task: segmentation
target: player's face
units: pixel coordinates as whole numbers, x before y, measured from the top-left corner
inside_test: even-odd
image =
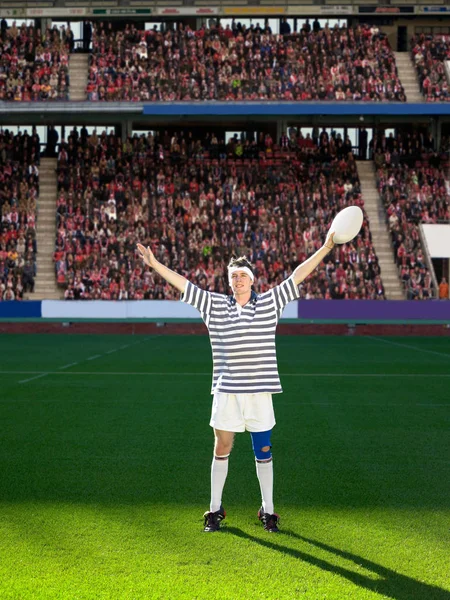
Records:
[[[251,293],[251,288],[252,282],[249,276],[246,272],[237,270],[231,276],[231,285],[234,295],[243,295]]]

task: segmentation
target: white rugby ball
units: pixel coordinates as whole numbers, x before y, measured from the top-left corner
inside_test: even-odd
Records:
[[[330,229],[331,232],[335,232],[333,239],[334,243],[339,244],[347,243],[357,236],[362,226],[363,220],[363,211],[357,206],[349,206],[338,213],[333,220]]]

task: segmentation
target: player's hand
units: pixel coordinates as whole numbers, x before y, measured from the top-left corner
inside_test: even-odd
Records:
[[[144,262],[147,266],[152,267],[154,263],[155,259],[154,255],[150,248],[151,247],[146,247],[139,243],[137,245],[137,249],[141,256]]]
[[[335,244],[333,240],[333,238],[335,234],[335,232],[333,232],[329,231],[324,245],[330,250],[331,250],[334,248]]]

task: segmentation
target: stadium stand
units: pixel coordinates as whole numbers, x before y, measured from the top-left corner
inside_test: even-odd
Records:
[[[0,101],[32,101],[67,100],[69,87],[68,68],[69,53],[73,45],[73,37],[69,28],[60,31],[56,28],[47,28],[43,35],[40,30],[24,24],[17,28],[14,21],[13,26],[1,29],[0,46]]]
[[[411,41],[412,55],[418,73],[420,88],[427,102],[446,101],[450,101],[450,93],[445,68],[445,61],[450,57],[450,37],[446,35],[428,35],[422,34],[413,37]]]
[[[392,239],[394,253],[401,279],[404,284],[408,299],[425,299],[433,296],[432,279],[425,260],[425,253],[420,242],[419,223],[435,223],[450,220],[450,210],[448,186],[444,167],[449,156],[435,152],[434,139],[430,136],[423,138],[414,134],[403,134],[395,138],[382,136],[375,140],[374,147],[378,189],[387,212],[387,216]]]
[[[39,139],[35,132],[14,135],[6,130],[0,133],[0,214],[1,218],[0,239],[0,300],[22,300],[24,292],[33,291],[34,285],[36,252],[35,231],[37,198],[39,194]]]
[[[443,153],[437,153],[433,137],[423,132],[375,137],[368,148],[367,133],[377,126],[376,116],[351,125],[353,143],[337,135],[303,135],[301,129],[289,126],[300,120],[273,120],[264,132],[290,128],[279,140],[262,133],[258,139],[233,137],[226,145],[221,135],[205,134],[203,118],[186,126],[185,134],[161,131],[141,137],[126,137],[134,129],[159,129],[162,121],[151,121],[148,110],[133,116],[112,117],[108,127],[115,127],[116,134],[89,135],[85,129],[67,136],[66,113],[55,104],[49,107],[46,157],[58,156],[58,196],[55,259],[57,281],[68,298],[172,298],[174,292],[135,258],[135,241],[146,238],[160,258],[207,289],[226,291],[223,264],[232,253],[245,253],[258,265],[257,290],[266,290],[315,250],[335,212],[348,204],[363,204],[357,169],[352,152],[358,147],[360,160],[373,159],[377,172],[377,185],[388,212],[395,255],[403,281],[411,280],[405,268],[423,264],[423,250],[417,237],[419,218],[429,223],[448,218],[448,202]],[[137,19],[90,21],[90,40],[77,39],[78,51],[89,55],[87,99],[94,102],[115,101],[143,102],[150,106],[153,102],[240,101],[324,101],[335,105],[345,101],[380,102],[380,116],[399,109],[388,101],[407,102],[387,36],[374,24],[328,26],[296,20],[294,32],[282,17],[279,34],[273,34],[267,19],[249,27],[235,21],[224,27],[213,19],[193,30],[194,19],[171,20],[154,27]],[[0,101],[69,100],[69,57],[76,47],[70,25],[37,19],[35,26],[2,21],[0,32]],[[371,240],[366,213],[363,232],[355,244],[336,249],[330,261],[305,283],[301,294],[306,298],[386,298],[378,262]],[[25,150],[25,156],[11,159],[11,134],[2,134],[2,151],[6,149],[1,165],[2,260],[7,260],[16,216],[11,203],[15,182],[30,179],[28,192],[16,200],[28,247],[26,289],[32,289],[36,272],[36,199],[39,192],[39,149]],[[448,99],[444,62],[448,53],[448,36],[417,33],[410,46],[427,102]],[[420,299],[436,295],[424,265],[417,286],[409,286],[408,296]],[[389,282],[384,263],[390,253],[387,234],[382,248],[378,248],[390,298]],[[72,78],[84,92],[87,65],[77,72],[72,63]],[[17,135],[12,145],[21,147],[35,146],[31,136]],[[39,262],[38,294],[49,283]],[[317,131],[317,123],[332,123],[331,119],[313,121],[309,112],[304,122]],[[47,188],[54,187],[41,173],[41,203]],[[379,202],[372,171],[372,188],[368,202]],[[337,117],[334,124],[345,132],[349,126]],[[440,139],[445,129],[435,123],[432,129]],[[238,118],[229,129],[246,129]],[[20,262],[12,277],[20,276],[25,265]],[[10,273],[11,269],[1,271],[3,284]],[[69,121],[81,125],[81,115]],[[46,234],[38,231],[39,245]],[[58,148],[56,128],[62,138]]]
[[[385,36],[376,26],[362,25],[352,28],[343,27],[325,28],[315,31],[303,30],[295,34],[273,35],[270,28],[216,26],[194,30],[180,24],[177,30],[158,31],[154,30],[140,31],[133,25],[126,25],[123,30],[115,31],[106,24],[96,24],[93,33],[93,52],[90,60],[87,93],[88,99],[94,101],[124,100],[129,101],[257,100],[334,101],[407,101],[397,72],[394,55]]]
[[[329,223],[337,211],[349,204],[362,204],[356,167],[352,154],[346,152],[344,143],[323,131],[317,144],[292,129],[287,144],[280,146],[268,135],[251,142],[233,138],[226,144],[212,133],[201,139],[188,133],[135,136],[123,142],[114,135],[70,136],[58,156],[58,222],[55,255],[56,276],[68,299],[175,299],[175,291],[149,269],[142,269],[142,263],[135,253],[135,242],[140,240],[151,245],[158,259],[206,289],[219,292],[228,291],[224,262],[234,253],[247,255],[256,266],[255,290],[264,291],[290,274],[297,265],[322,244]],[[302,296],[308,298],[384,298],[384,292],[367,222],[356,243],[337,247],[325,265],[303,285]]]

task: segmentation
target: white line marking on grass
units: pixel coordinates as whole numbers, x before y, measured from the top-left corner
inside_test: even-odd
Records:
[[[450,377],[450,373],[436,374],[418,374],[414,373],[406,374],[350,374],[328,373],[305,373],[301,374],[295,373],[282,373],[280,378],[287,377],[347,377],[351,378],[366,377],[382,378],[391,377],[395,378],[400,377],[408,377],[415,378],[419,377],[428,378],[444,377],[445,378]],[[91,371],[89,372],[81,371],[66,373],[72,375],[76,374],[81,375],[94,375],[117,376],[203,376],[211,377],[213,373],[207,372],[126,372],[107,372]],[[54,373],[58,375],[63,373]]]
[[[446,404],[434,404],[412,403],[405,402],[401,403],[375,404],[377,403],[350,403],[344,402],[340,403],[336,402],[301,402],[291,401],[277,400],[277,404],[303,406],[335,406],[344,409],[348,407],[370,407],[378,409],[389,409],[393,407],[403,407],[410,408],[414,406],[417,407],[446,407],[450,408],[450,403]]]
[[[450,359],[450,354],[442,352],[431,350],[424,349],[416,346],[411,345],[384,339],[376,336],[366,336],[370,339],[383,342],[392,345],[409,349],[424,353],[440,356],[446,357],[446,358]]]
[[[70,363],[61,367],[58,368],[61,370],[66,369],[71,367],[74,366],[78,365],[78,362],[72,362],[74,363]]]
[[[450,377],[450,373],[439,373],[435,374],[431,373],[422,373],[424,374],[416,373],[280,373],[280,378],[287,377],[372,377],[376,378],[380,377],[384,378],[389,377],[397,378],[398,377],[421,377],[425,378],[432,377]]]
[[[109,355],[116,352],[120,350],[123,350],[128,348],[139,344],[142,343],[142,339],[141,341],[138,341],[131,344],[127,344],[122,346],[121,347],[112,349],[104,353],[107,355]]]
[[[95,355],[86,359],[87,361],[91,361],[96,359],[102,356],[100,355]]]
[[[49,373],[46,372],[24,380],[19,381],[20,384],[26,383],[43,377],[49,374]]]
[[[206,376],[211,377],[213,372],[116,372],[108,371],[104,372],[94,371],[73,371],[69,372],[49,371],[44,372],[40,371],[23,371],[3,370],[0,374],[25,374],[70,375],[95,375],[118,376]],[[446,378],[450,377],[450,373],[354,373],[281,373],[281,378],[286,377],[323,377],[356,378],[360,377],[381,378],[439,378],[441,377]],[[86,360],[92,360],[102,355],[96,357],[92,357]]]

